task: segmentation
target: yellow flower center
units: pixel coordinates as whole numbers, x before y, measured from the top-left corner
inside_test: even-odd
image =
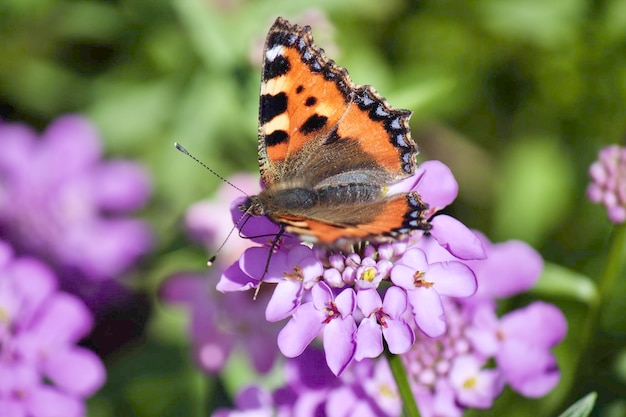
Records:
[[[471,389],[475,387],[477,385],[477,381],[475,377],[473,377],[466,380],[463,385],[463,388],[467,389]]]
[[[367,268],[369,269],[365,270],[362,276],[363,280],[370,282],[371,282],[375,279],[376,275],[376,270],[373,268]]]

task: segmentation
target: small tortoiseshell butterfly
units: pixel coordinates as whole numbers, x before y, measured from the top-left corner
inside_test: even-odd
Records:
[[[386,195],[388,185],[415,174],[417,147],[411,138],[408,122],[411,111],[392,108],[371,86],[359,86],[352,83],[346,70],[327,58],[322,50],[313,43],[310,26],[298,27],[279,17],[268,32],[263,58],[258,140],[258,156],[261,175],[265,188],[260,194],[248,198],[240,208],[243,212],[256,216],[266,216],[286,231],[305,241],[336,246],[362,241],[381,241],[400,237],[415,229],[428,230],[430,226],[425,217],[428,207],[416,192]]]

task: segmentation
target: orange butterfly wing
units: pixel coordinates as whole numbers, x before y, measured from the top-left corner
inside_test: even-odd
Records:
[[[408,121],[411,111],[394,109],[369,86],[355,86],[351,81],[346,70],[327,58],[322,50],[315,45],[309,27],[300,28],[279,17],[269,31],[265,46],[261,90],[259,126],[259,163],[263,181],[268,187],[288,176],[307,175],[312,178],[318,177],[310,168],[323,169],[317,164],[307,164],[308,160],[320,152],[325,152],[325,146],[340,141],[356,141],[363,158],[377,162],[369,166],[370,170],[378,171],[383,174],[380,180],[381,185],[407,177],[414,173],[417,148],[410,136]]]
[[[386,186],[415,174],[417,147],[411,138],[408,122],[411,111],[392,108],[371,86],[357,86],[352,83],[346,70],[327,58],[322,50],[314,44],[310,28],[293,25],[279,17],[270,29],[265,43],[260,100],[258,153],[261,176],[266,188],[248,207],[249,212],[266,215],[290,232],[310,241],[328,244],[339,241],[376,240],[400,236],[416,229],[428,230],[429,226],[424,216],[427,206],[415,192],[386,197]],[[307,207],[293,203],[303,197]]]

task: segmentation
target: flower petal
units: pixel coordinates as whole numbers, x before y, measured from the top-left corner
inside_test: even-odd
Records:
[[[86,118],[76,115],[67,115],[58,118],[47,127],[42,136],[43,143],[46,148],[40,155],[46,159],[47,168],[51,169],[48,175],[53,175],[58,178],[68,178],[74,175],[78,175],[83,172],[97,162],[101,155],[101,141],[100,136],[94,125]]]
[[[285,280],[285,281],[278,283],[275,288],[272,296],[267,305],[265,313],[266,319],[271,322],[279,321],[291,315],[296,308],[300,305],[303,289],[301,283],[297,281]]]
[[[291,358],[299,356],[310,343],[319,333],[323,329],[324,314],[316,309],[313,303],[305,303],[300,306],[285,326],[280,332],[277,340],[279,348],[284,355]]]
[[[346,288],[341,291],[335,298],[335,304],[338,310],[341,314],[344,319],[351,315],[354,311],[356,304],[356,296],[355,291],[351,288]]]
[[[82,397],[90,396],[104,384],[106,377],[106,372],[103,364],[99,357],[89,350],[77,347],[67,350],[57,351],[48,357],[44,364],[44,372],[56,385],[64,391]]]
[[[477,285],[476,279],[472,270],[461,262],[452,261],[450,262],[439,262],[430,265],[429,271],[424,275],[424,280],[434,282],[434,288],[439,294],[454,297],[468,297],[476,293]]]
[[[406,312],[407,306],[407,299],[405,291],[398,287],[393,286],[388,288],[385,294],[385,298],[383,302],[383,308],[384,312],[393,318],[397,318],[402,316]]]
[[[333,300],[333,296],[332,292],[330,288],[327,284],[323,282],[319,282],[312,288],[311,293],[312,299],[315,306],[318,310],[323,310],[328,307],[328,304]]]
[[[500,331],[505,339],[509,340],[512,339],[520,341],[526,344],[544,348],[548,348],[552,347],[561,341],[565,337],[567,330],[567,322],[565,317],[561,311],[555,306],[548,303],[537,301],[524,308],[516,310],[507,314],[501,318],[500,325]]]
[[[399,287],[403,288],[407,290],[411,290],[415,289],[415,275],[416,271],[414,268],[401,264],[397,264],[392,268],[390,276],[393,283]]]
[[[472,231],[459,221],[448,215],[441,214],[434,217],[431,221],[432,228],[429,233],[436,239],[439,244],[447,249],[452,254],[458,258],[466,260],[475,259],[484,259],[486,255],[484,248],[480,240]]]
[[[85,414],[85,405],[82,400],[73,396],[67,395],[53,388],[42,385],[28,393],[28,398],[26,406],[28,412],[28,416],[37,417],[56,417],[60,416],[67,417],[83,417]]]
[[[382,335],[381,328],[374,317],[368,317],[363,319],[359,325],[356,336],[356,343],[357,345],[355,353],[355,360],[360,361],[365,358],[374,358],[379,356],[383,351]]]
[[[376,310],[382,306],[382,301],[379,294],[375,289],[371,288],[363,289],[357,292],[357,303],[359,308],[362,312],[364,316],[368,317]]]
[[[207,278],[197,273],[187,273],[183,272],[169,277],[165,280],[159,289],[159,299],[166,301],[167,303],[184,305],[192,302],[197,299],[198,294],[202,294],[206,289]]]
[[[458,192],[458,185],[450,169],[446,165],[439,161],[433,160],[422,162],[419,167],[416,175],[420,175],[421,171],[425,171],[417,187],[417,190],[422,198],[430,207],[430,209],[440,210],[453,202],[457,196]]]
[[[421,249],[417,248],[411,248],[406,251],[401,258],[396,264],[408,266],[420,272],[424,272],[428,270],[428,264],[427,259],[425,253]]]
[[[240,267],[238,262],[235,262],[223,272],[216,286],[217,290],[224,293],[238,291],[246,291],[257,286],[259,282],[258,279],[253,278],[243,272]]]
[[[465,355],[456,358],[450,372],[450,380],[457,390],[457,397],[460,403],[466,407],[483,408],[488,408],[492,406],[493,401],[500,393],[503,387],[501,374],[496,370],[485,370],[481,369],[483,364],[475,356]]]
[[[252,247],[245,250],[239,261],[239,266],[244,273],[258,280],[262,278],[266,282],[277,282],[283,279],[283,274],[289,271],[287,264],[287,257],[285,252],[281,251],[272,254],[270,259],[270,247]],[[267,272],[264,271],[268,261],[270,261]]]
[[[415,336],[410,326],[402,319],[387,319],[387,326],[382,328],[382,330],[390,352],[394,354],[402,354],[407,352],[412,346],[415,340]]]
[[[357,329],[356,324],[352,316],[349,316],[345,319],[334,319],[325,326],[324,331],[323,344],[327,363],[332,372],[338,376],[343,372],[354,356],[356,348],[355,334]]]
[[[424,333],[431,337],[437,337],[442,335],[446,329],[446,325],[443,307],[439,294],[432,288],[419,288],[415,290],[406,292],[409,303],[412,307],[412,311],[418,326]]]
[[[553,355],[548,351],[544,349],[513,341],[506,341],[495,358],[499,368],[503,371],[509,385],[515,390],[528,397],[537,398],[543,396],[555,387],[560,378],[560,374],[557,363]]]
[[[77,342],[84,337],[90,332],[93,325],[93,319],[91,313],[82,301],[75,296],[65,293],[57,293],[45,304],[45,308],[36,323],[31,327],[31,331],[37,333],[40,343],[45,344],[45,348],[49,348],[53,349],[57,346],[61,346]]]
[[[487,252],[488,260],[469,261],[468,264],[476,274],[479,283],[477,295],[490,298],[505,298],[529,290],[537,281],[543,269],[543,260],[538,252],[524,242],[513,240],[492,245],[485,237],[484,242]]]
[[[151,186],[149,174],[146,170],[135,162],[119,160],[114,160],[101,165],[95,168],[92,187],[96,191],[95,197],[100,208],[104,210],[113,211],[126,211],[135,210],[141,208],[147,201],[151,192]]]

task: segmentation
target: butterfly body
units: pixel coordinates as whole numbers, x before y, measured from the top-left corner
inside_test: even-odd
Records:
[[[279,17],[270,30],[265,44],[260,103],[258,152],[261,175],[265,188],[259,195],[249,197],[240,209],[249,214],[257,216],[265,215],[284,229],[306,241],[336,246],[357,241],[389,240],[418,229],[426,230],[430,227],[425,216],[427,206],[416,192],[387,195],[387,186],[415,174],[417,147],[410,136],[408,120],[412,112],[393,108],[370,86],[357,86],[352,83],[346,70],[327,58],[322,50],[315,45],[308,26],[298,27]]]

